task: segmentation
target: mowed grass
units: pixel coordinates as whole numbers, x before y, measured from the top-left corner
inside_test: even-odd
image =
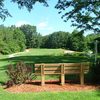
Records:
[[[30,64],[33,68],[35,63],[55,63],[72,62],[79,62],[86,61],[90,60],[85,57],[81,56],[68,56],[63,54],[64,50],[62,49],[31,49],[27,52],[28,51],[24,52],[19,52],[21,53],[14,54],[14,57],[9,57],[9,55],[3,55],[5,56],[1,55],[3,56],[0,55],[0,83],[1,85],[8,80],[8,77],[5,72],[7,68],[8,65],[10,64],[14,64],[20,61],[24,61],[25,63]],[[3,86],[0,86],[0,100],[100,100],[100,91],[90,91],[74,92],[47,92],[31,93],[10,93],[6,91],[1,87]]]
[[[16,93],[11,93],[4,91],[1,87],[0,89],[0,100],[100,100],[100,91],[89,91],[75,92],[45,92],[31,93],[18,93],[14,94]]]
[[[5,72],[7,68],[8,65],[11,64],[15,64],[20,61],[22,61],[27,64],[28,64],[34,68],[34,64],[37,63],[59,63],[74,62],[80,62],[89,60],[85,57],[81,56],[72,56],[64,55],[64,50],[62,49],[29,49],[28,51],[16,53],[12,55],[14,56],[12,57],[11,58],[12,53],[11,55],[4,55],[0,56],[0,77],[1,75],[0,79],[1,85],[3,81],[4,82],[7,81],[8,78]],[[48,77],[47,78],[48,80]]]

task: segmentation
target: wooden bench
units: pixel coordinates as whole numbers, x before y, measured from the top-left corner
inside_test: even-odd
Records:
[[[39,64],[35,64],[35,73],[36,75],[40,75],[42,77],[41,80],[41,85],[44,85],[45,83],[45,75],[56,75],[54,74],[59,75],[61,76],[61,85],[64,85],[65,83],[65,75],[68,74],[79,74],[80,76],[80,84],[83,85],[84,85],[84,74],[88,72],[89,70],[89,63],[85,63],[87,62],[83,63],[61,63],[55,64],[57,63],[49,64],[43,64],[45,63]]]

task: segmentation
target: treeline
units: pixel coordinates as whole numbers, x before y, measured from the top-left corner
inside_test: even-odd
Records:
[[[6,27],[2,25],[0,27],[0,53],[3,54],[8,54],[16,52],[23,51],[27,48],[62,48],[76,51],[80,51],[93,50],[94,46],[94,39],[98,37],[100,37],[100,34],[99,33],[95,34],[91,34],[86,36],[84,36],[84,34],[76,30],[75,29],[72,33],[59,31],[60,32],[55,32],[49,35],[43,36],[39,33],[37,32],[36,27],[36,26],[27,25],[23,25],[20,27],[10,26],[12,27]],[[100,41],[98,44],[98,49],[100,53]]]

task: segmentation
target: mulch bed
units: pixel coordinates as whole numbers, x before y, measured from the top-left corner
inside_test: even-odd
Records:
[[[6,88],[7,91],[14,93],[30,92],[46,92],[44,91],[48,92],[52,92],[59,91],[57,92],[70,91],[81,91],[96,90],[100,90],[100,84],[98,85],[91,85],[89,84],[81,85],[78,83],[79,84],[67,82],[65,85],[61,86],[59,82],[60,81],[46,81],[46,84],[43,86],[41,86],[40,81],[33,81],[27,84],[17,85],[16,85],[9,88]]]

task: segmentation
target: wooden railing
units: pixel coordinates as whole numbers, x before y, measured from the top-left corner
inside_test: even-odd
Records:
[[[41,85],[44,85],[45,83],[45,75],[53,75],[54,74],[61,75],[61,85],[64,85],[65,83],[65,75],[68,74],[79,74],[80,76],[80,84],[83,85],[84,83],[84,74],[88,72],[89,70],[89,63],[85,63],[87,62],[83,63],[61,63],[55,64],[57,63],[49,64],[43,64],[45,63],[39,64],[35,64],[35,74],[37,75],[41,75],[42,79],[41,77],[42,81],[41,79]]]

